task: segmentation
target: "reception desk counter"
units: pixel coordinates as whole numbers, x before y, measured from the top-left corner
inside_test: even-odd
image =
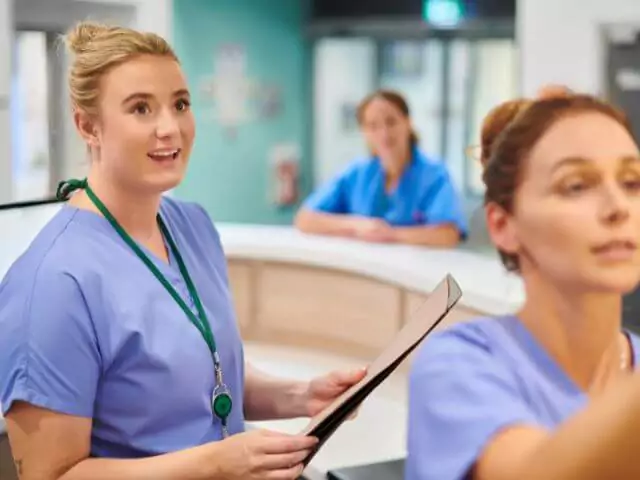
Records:
[[[441,326],[486,314],[498,314],[514,310],[522,301],[522,286],[518,278],[507,273],[494,255],[477,253],[460,249],[445,250],[393,245],[375,245],[344,239],[304,235],[288,227],[220,225],[219,230],[228,260],[229,278],[239,323],[245,340],[308,347],[368,358],[381,350],[447,273],[452,274],[462,288],[463,298]]]
[[[464,296],[444,324],[484,314],[498,314],[516,309],[524,297],[520,278],[506,272],[494,253],[483,254],[465,249],[434,249],[396,245],[378,245],[345,239],[304,235],[289,227],[226,224],[221,222],[217,225],[228,260],[228,272],[239,324],[246,339],[334,350],[343,353],[369,356],[384,346],[447,273],[452,274],[461,286]],[[0,238],[0,278],[46,222],[59,210],[59,204],[0,213],[0,231],[10,233]]]

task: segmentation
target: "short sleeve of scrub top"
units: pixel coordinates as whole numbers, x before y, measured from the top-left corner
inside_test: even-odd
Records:
[[[422,214],[423,221],[433,224],[452,224],[456,226],[464,239],[468,233],[468,226],[464,214],[461,201],[448,172],[444,165],[437,165],[432,171],[433,180],[425,189],[425,194],[421,200],[419,210]]]
[[[17,400],[66,414],[92,418],[101,365],[100,352],[90,314],[80,288],[73,277],[57,269],[50,257],[44,260],[35,273],[30,290],[26,292],[11,280],[0,285],[0,330],[0,360],[2,374],[0,378],[0,404],[8,408]]]
[[[0,401],[5,414],[17,400],[58,412],[92,419],[91,456],[114,458],[139,458],[185,449],[222,438],[221,426],[211,407],[215,376],[210,352],[201,335],[163,286],[103,217],[65,204],[10,269],[0,285]],[[235,319],[227,278],[226,262],[218,234],[205,211],[197,205],[166,198],[162,202],[160,212],[186,264],[204,306],[215,337],[226,383],[231,391],[234,403],[228,426],[229,434],[244,431],[243,401],[244,369],[242,345]],[[195,306],[173,256],[167,264],[147,250],[147,254],[194,312]]]
[[[408,453],[405,470],[405,480],[465,480],[480,454],[491,438],[501,430],[512,425],[540,425],[534,414],[523,400],[516,383],[508,370],[491,351],[492,347],[471,325],[447,330],[437,334],[423,344],[413,364],[410,376],[409,398]]]
[[[350,164],[335,176],[323,184],[306,199],[303,206],[311,210],[315,210],[335,214],[351,214],[350,199],[358,171],[361,167],[362,161],[358,160]]]

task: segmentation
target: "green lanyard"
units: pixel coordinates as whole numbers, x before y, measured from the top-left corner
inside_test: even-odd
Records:
[[[153,262],[121,226],[89,186],[86,179],[80,180],[73,179],[59,183],[57,193],[57,198],[63,201],[67,200],[72,192],[79,189],[84,189],[88,197],[109,222],[119,235],[143,262],[181,308],[191,322],[198,330],[204,339],[211,353],[213,359],[216,381],[216,385],[213,393],[212,410],[220,420],[223,428],[223,436],[228,436],[227,427],[227,420],[232,408],[232,398],[228,389],[223,381],[222,370],[214,336],[199,296],[179,251],[169,231],[160,215],[156,215],[159,227],[175,258],[188,290],[197,308],[198,316],[194,314],[171,284],[159,270]]]

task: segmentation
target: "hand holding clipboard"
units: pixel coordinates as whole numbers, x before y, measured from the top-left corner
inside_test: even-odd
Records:
[[[358,407],[402,362],[437,326],[448,314],[462,296],[462,291],[452,275],[447,275],[433,291],[408,322],[368,368],[366,376],[358,383],[345,392],[319,414],[312,418],[301,434],[317,437],[319,441],[315,449],[305,460],[305,465],[308,464],[322,446],[345,420],[349,418]]]

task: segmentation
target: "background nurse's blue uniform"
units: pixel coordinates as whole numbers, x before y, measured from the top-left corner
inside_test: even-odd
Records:
[[[456,325],[427,339],[414,360],[410,374],[408,456],[405,468],[405,480],[461,480],[469,478],[468,474],[488,442],[500,431],[513,425],[527,425],[552,430],[587,405],[589,398],[564,372],[522,324],[513,315],[499,318],[486,318]],[[637,337],[631,336],[635,360],[634,365],[638,365],[640,346]]]
[[[213,414],[211,404],[215,380],[211,354],[201,335],[161,284],[102,216],[66,205],[36,238],[26,253],[12,267],[0,286],[0,401],[5,413],[18,400],[67,414],[93,418],[91,455],[104,457],[135,458],[184,449],[221,438],[220,422]],[[218,234],[204,210],[195,205],[164,198],[160,210],[192,277],[208,315],[216,339],[227,384],[234,399],[234,407],[229,420],[229,433],[243,432],[244,361],[241,340],[236,324],[228,285],[226,263]],[[168,265],[143,248],[195,312],[195,306],[173,257]]]
[[[459,197],[453,185],[445,164],[427,158],[419,149],[414,148],[411,160],[402,174],[396,189],[389,193],[385,192],[385,172],[378,157],[369,157],[352,162],[343,172],[317,190],[305,201],[304,206],[309,209],[334,214],[348,214],[380,218],[395,226],[435,225],[449,223],[454,224],[465,237],[467,232],[467,223]]]

